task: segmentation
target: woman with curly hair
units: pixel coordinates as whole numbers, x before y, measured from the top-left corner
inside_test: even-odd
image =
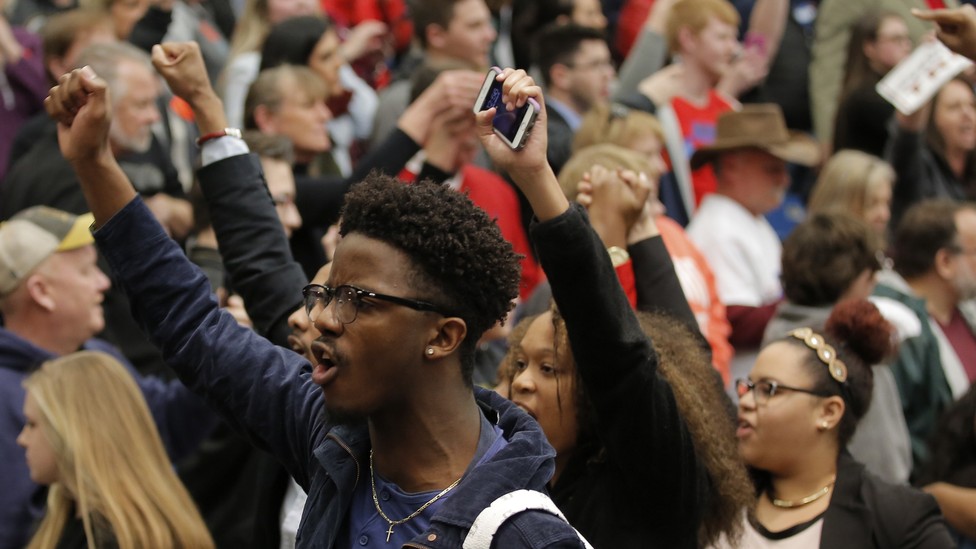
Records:
[[[134,380],[121,364],[105,353],[85,351],[65,356],[45,363],[24,382],[27,392],[24,408],[26,423],[17,441],[25,450],[32,480],[50,486],[46,515],[27,548],[32,549],[113,547],[121,549],[160,548],[206,549],[214,546],[209,534],[191,499],[172,469],[146,403]]]
[[[539,422],[556,453],[556,470],[548,485],[553,500],[569,521],[596,547],[700,547],[723,533],[735,537],[741,515],[750,501],[751,486],[735,451],[730,414],[718,375],[714,372],[664,246],[645,205],[651,187],[647,177],[593,167],[583,188],[592,226],[579,206],[571,206],[546,161],[545,115],[541,114],[526,148],[514,152],[494,139],[488,113],[479,115],[482,140],[496,164],[505,167],[528,198],[538,219],[531,232],[557,306],[519,326],[511,353],[511,399]],[[677,318],[644,317],[634,312],[613,268],[626,265],[630,251],[638,300]],[[528,97],[542,98],[538,87],[521,71],[504,71],[506,101],[524,103]]]
[[[870,365],[878,363],[890,350],[893,330],[874,305],[864,300],[850,300],[836,304],[821,333],[805,327],[796,329],[762,349],[748,378],[736,380],[739,403],[738,439],[740,455],[751,469],[756,483],[756,513],[749,517],[742,545],[720,543],[718,547],[773,547],[788,540],[789,547],[942,548],[954,546],[934,498],[907,486],[887,483],[872,475],[844,449],[871,403],[873,377]]]

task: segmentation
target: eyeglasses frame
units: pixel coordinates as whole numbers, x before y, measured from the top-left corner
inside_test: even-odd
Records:
[[[311,313],[314,306],[310,307],[308,301],[310,291],[315,290],[323,292],[329,298],[323,301],[323,309],[327,308],[335,298],[336,294],[343,288],[351,289],[359,301],[365,298],[376,299],[424,312],[433,312],[445,316],[450,316],[438,307],[430,302],[378,293],[348,284],[343,284],[333,288],[323,284],[308,284],[302,290],[303,304],[310,321],[314,322]],[[358,318],[359,304],[354,305],[355,314],[349,322],[342,322],[337,313],[335,319],[344,324],[350,324]],[[316,302],[320,299],[316,295]]]
[[[739,399],[745,396],[748,392],[753,391],[756,403],[760,404],[759,399],[755,390],[756,386],[763,383],[770,385],[769,396],[761,403],[764,404],[777,395],[779,390],[784,390],[797,392],[811,395],[823,398],[829,397],[834,395],[822,391],[818,391],[785,385],[773,380],[762,380],[754,382],[745,378],[737,378],[734,385]],[[740,386],[745,386],[746,390],[740,392]]]

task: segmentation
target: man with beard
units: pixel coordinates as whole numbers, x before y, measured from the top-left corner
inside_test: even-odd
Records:
[[[88,47],[78,57],[77,66],[90,66],[105,78],[113,92],[112,117],[110,140],[112,151],[137,191],[145,197],[152,211],[170,234],[180,240],[192,229],[192,209],[184,194],[175,169],[166,150],[152,132],[152,126],[161,119],[157,105],[159,87],[148,56],[128,43],[98,43]],[[8,219],[19,211],[35,205],[45,205],[80,215],[88,210],[83,196],[69,165],[58,152],[56,128],[52,123],[35,144],[22,158],[11,159],[11,169],[3,184],[0,199],[0,219]]]
[[[976,376],[976,341],[972,316],[966,314],[968,301],[976,298],[976,207],[947,200],[932,200],[918,203],[907,211],[896,229],[893,242],[894,271],[882,272],[875,292],[912,322],[898,323],[900,332],[923,337],[904,343],[891,368],[899,387],[904,411],[912,439],[914,464],[924,463],[928,455],[926,442],[943,410],[954,400],[962,396]]]

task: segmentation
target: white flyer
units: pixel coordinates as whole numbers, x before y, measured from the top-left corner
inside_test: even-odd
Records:
[[[972,64],[970,60],[951,51],[939,41],[929,41],[920,45],[906,58],[890,71],[876,86],[876,91],[899,111],[906,115],[912,114],[928,101],[948,81]]]

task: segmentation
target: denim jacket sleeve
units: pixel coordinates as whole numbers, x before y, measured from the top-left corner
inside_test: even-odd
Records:
[[[303,487],[308,488],[311,453],[315,441],[325,436],[324,422],[319,421],[324,408],[321,394],[312,382],[310,365],[299,355],[274,345],[251,330],[238,325],[230,314],[220,309],[210,291],[209,283],[203,273],[186,258],[175,242],[168,238],[138,196],[95,232],[96,241],[130,299],[134,316],[160,350],[167,362],[190,389],[199,394],[231,425],[258,446],[274,454]]]
[[[574,205],[558,218],[533,225],[532,236],[543,267],[551,284],[554,298],[564,319],[574,359],[598,418],[600,436],[611,464],[640,493],[668,494],[670,516],[658,516],[655,520],[680,524],[688,517],[699,515],[705,502],[707,475],[695,451],[690,431],[680,414],[671,387],[658,373],[658,356],[639,324],[616,277],[613,267],[601,241],[589,225],[582,207]]]

